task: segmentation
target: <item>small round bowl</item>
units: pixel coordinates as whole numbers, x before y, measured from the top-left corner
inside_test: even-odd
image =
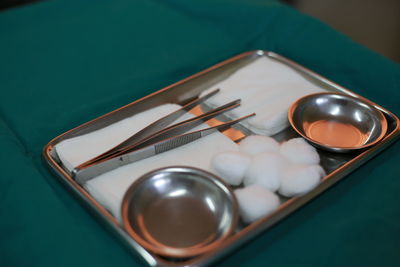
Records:
[[[295,131],[317,147],[330,151],[339,152],[348,152],[365,148],[373,145],[380,141],[384,136],[387,130],[387,122],[382,112],[375,108],[372,103],[348,95],[333,93],[319,93],[308,95],[294,102],[290,108],[288,114],[289,121]]]
[[[141,245],[148,250],[163,256],[178,258],[185,258],[198,255],[214,249],[220,245],[235,229],[238,221],[238,208],[237,201],[232,191],[216,176],[200,169],[188,167],[175,166],[160,169],[147,173],[133,183],[124,196],[121,209],[123,224],[127,232]]]

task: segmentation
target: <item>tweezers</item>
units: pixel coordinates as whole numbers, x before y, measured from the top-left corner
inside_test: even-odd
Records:
[[[113,148],[98,156],[78,166],[72,170],[72,175],[77,182],[82,184],[94,177],[119,167],[175,148],[189,143],[217,131],[224,131],[228,129],[233,125],[243,120],[255,115],[254,113],[219,125],[187,133],[186,132],[208,120],[240,105],[239,99],[209,111],[199,116],[191,118],[175,124],[167,126],[175,121],[189,110],[217,93],[218,89],[185,105],[180,109],[171,113],[149,125]]]

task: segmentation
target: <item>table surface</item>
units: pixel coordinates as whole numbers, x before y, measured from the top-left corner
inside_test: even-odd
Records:
[[[186,1],[182,0],[140,1],[117,0],[113,1],[42,1],[41,2],[0,12],[0,89],[0,144],[1,148],[0,203],[0,266],[142,266],[142,261],[133,255],[52,175],[41,157],[42,147],[56,136],[72,128],[230,57],[243,52],[258,49],[274,51],[295,61],[379,104],[396,114],[400,115],[400,66],[365,48],[320,22],[275,1],[261,0],[218,0]],[[218,266],[393,266],[400,265],[400,193],[400,141],[390,147],[349,175],[342,181],[295,213],[238,250],[218,262]]]

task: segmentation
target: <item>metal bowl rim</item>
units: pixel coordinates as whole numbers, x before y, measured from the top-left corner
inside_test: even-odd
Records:
[[[239,219],[238,210],[238,203],[235,195],[230,187],[220,178],[216,175],[202,169],[188,166],[180,166],[171,166],[159,168],[146,173],[133,182],[124,195],[121,206],[121,212],[122,224],[126,232],[137,242],[146,249],[159,255],[178,258],[184,258],[196,256],[207,252],[216,248],[228,238],[232,234],[236,227]],[[201,177],[207,179],[224,192],[225,195],[231,200],[232,210],[231,223],[219,238],[202,247],[182,248],[175,248],[166,246],[164,247],[156,247],[141,237],[129,223],[128,214],[128,209],[130,201],[135,190],[138,186],[158,173],[167,171],[176,170],[176,169],[193,170],[205,174],[205,175]]]
[[[387,131],[388,126],[387,121],[383,113],[377,108],[376,108],[374,103],[366,99],[362,99],[358,97],[342,93],[330,92],[320,92],[306,95],[298,99],[292,103],[288,111],[288,119],[290,124],[295,131],[304,138],[310,142],[315,144],[323,148],[336,152],[345,152],[359,150],[372,146],[378,143],[385,135]],[[293,120],[293,116],[300,103],[306,100],[315,98],[322,95],[326,95],[347,98],[351,99],[358,103],[361,103],[365,105],[370,109],[376,112],[380,118],[379,119],[381,123],[381,131],[379,136],[372,142],[365,144],[361,146],[353,147],[339,147],[329,146],[325,144],[319,142],[310,138],[305,134],[297,128]]]

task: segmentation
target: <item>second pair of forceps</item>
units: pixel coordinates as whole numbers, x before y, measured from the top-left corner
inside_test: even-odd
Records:
[[[100,155],[83,163],[72,170],[72,175],[78,183],[83,183],[96,176],[124,165],[164,152],[186,144],[208,135],[217,131],[224,131],[228,129],[233,125],[243,120],[255,115],[255,113],[215,126],[187,133],[186,132],[208,120],[217,116],[240,105],[240,99],[236,100],[224,105],[211,110],[201,115],[168,126],[179,118],[193,108],[219,92],[219,88],[197,99],[190,102],[179,109],[171,113],[152,123],[116,146]]]

